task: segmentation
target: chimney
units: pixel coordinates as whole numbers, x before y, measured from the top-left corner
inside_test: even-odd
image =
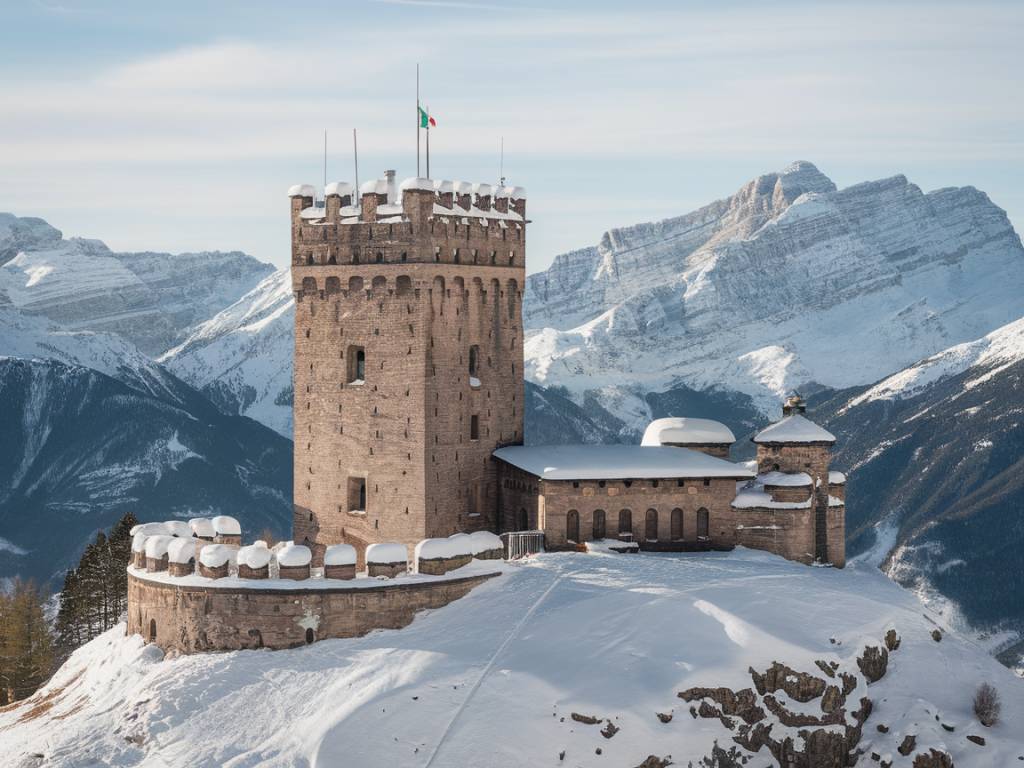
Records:
[[[396,170],[386,170],[385,174],[387,194],[387,204],[392,205],[398,203],[397,187],[395,181]]]
[[[784,417],[796,414],[804,414],[806,411],[805,401],[799,393],[795,392],[788,396],[783,405],[783,415]]]

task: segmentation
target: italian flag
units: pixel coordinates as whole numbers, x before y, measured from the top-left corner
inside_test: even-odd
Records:
[[[422,107],[418,107],[419,124],[421,128],[425,128],[436,127],[436,120],[426,112]]]

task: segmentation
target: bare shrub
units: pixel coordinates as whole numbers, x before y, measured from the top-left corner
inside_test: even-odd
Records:
[[[988,683],[982,683],[978,688],[975,694],[973,703],[974,711],[982,725],[990,727],[998,722],[1001,710],[1001,703],[998,691],[995,687]]]

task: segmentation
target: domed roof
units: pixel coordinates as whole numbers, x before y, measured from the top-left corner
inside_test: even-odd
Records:
[[[643,446],[721,444],[730,444],[735,442],[735,436],[727,426],[714,420],[685,417],[669,417],[655,420],[650,423],[645,431],[641,444]]]

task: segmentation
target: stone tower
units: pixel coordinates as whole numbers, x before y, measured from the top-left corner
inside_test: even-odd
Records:
[[[359,199],[347,183],[328,184],[323,202],[314,202],[314,189],[306,184],[291,188],[292,285],[295,298],[294,407],[294,541],[310,545],[318,565],[328,544],[347,543],[355,545],[361,561],[367,544],[393,540],[413,547],[420,539],[482,529],[497,530],[498,489],[493,450],[523,441],[523,341],[521,303],[525,277],[525,192],[520,188],[412,178],[397,187],[392,170],[361,186]]]

